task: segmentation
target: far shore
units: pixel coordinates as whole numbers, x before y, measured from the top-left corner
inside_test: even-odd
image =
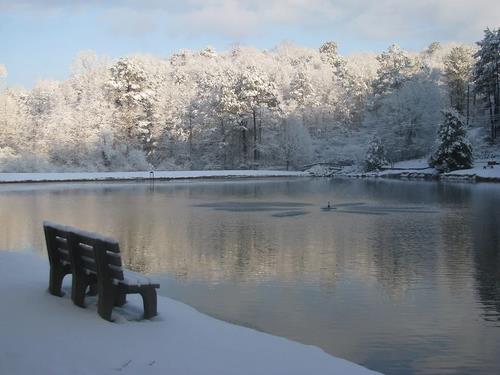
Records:
[[[314,175],[320,177],[336,177],[359,178],[383,178],[409,180],[457,181],[474,182],[489,182],[500,183],[500,164],[489,164],[487,160],[476,160],[473,167],[468,169],[456,170],[442,173],[429,166],[426,159],[415,159],[395,163],[393,166],[384,166],[381,170],[368,172],[364,172],[357,170],[352,167],[344,167],[340,169],[335,168],[329,171],[327,167],[312,169],[309,171]]]
[[[396,163],[390,167],[384,167],[381,171],[363,172],[351,167],[329,169],[328,167],[317,165],[306,171],[267,170],[236,170],[160,171],[108,172],[49,172],[27,173],[0,173],[0,183],[31,183],[54,182],[98,182],[150,181],[180,180],[199,179],[233,179],[286,177],[371,178],[381,178],[409,180],[457,181],[476,182],[487,182],[500,183],[500,164],[488,165],[487,160],[476,160],[473,168],[453,171],[445,173],[440,173],[435,169],[428,166],[425,159],[415,159]]]
[[[229,178],[258,178],[281,177],[300,177],[309,176],[308,173],[295,171],[269,170],[203,170],[201,171],[146,171],[124,172],[51,172],[29,173],[0,173],[0,183],[18,183],[51,182],[76,182],[99,181],[144,181],[194,179]]]

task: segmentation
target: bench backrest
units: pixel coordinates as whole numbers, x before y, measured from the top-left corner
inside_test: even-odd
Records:
[[[43,225],[46,237],[48,253],[50,262],[59,262],[62,264],[71,264],[74,271],[96,274],[103,280],[124,280],[120,251],[118,242],[114,238],[105,237],[99,234],[90,232],[82,231],[76,228],[45,221]]]
[[[68,238],[69,236],[68,227],[62,226],[54,223],[44,222],[43,224],[48,255],[50,264],[63,266],[72,264]]]
[[[96,233],[86,232],[77,230],[71,232],[71,238],[72,248],[76,249],[75,254],[75,260],[83,270],[88,273],[97,273],[104,279],[124,280],[120,251],[118,242],[111,238],[104,237]]]

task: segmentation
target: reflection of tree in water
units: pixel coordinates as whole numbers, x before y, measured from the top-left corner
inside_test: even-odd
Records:
[[[474,257],[476,286],[479,298],[484,308],[483,319],[500,321],[500,194],[486,194],[483,192],[475,195],[473,229],[474,237]]]
[[[472,221],[474,220],[468,213],[475,186],[467,183],[460,184],[438,183],[436,186],[436,199],[443,206],[454,207],[449,211],[444,211],[438,218],[437,226],[440,258],[435,260],[441,263],[439,267],[445,267],[446,271],[441,273],[446,275],[447,283],[449,287],[456,295],[460,295],[466,289],[472,267],[470,257],[472,245],[471,241]]]
[[[370,229],[369,233],[373,235],[372,248],[376,276],[379,282],[390,297],[396,300],[402,298],[410,287],[423,279],[431,277],[436,269],[436,230],[427,216],[423,217],[407,215],[404,220],[397,216],[379,218],[375,223],[375,227]],[[426,239],[426,247],[421,247],[423,235]]]
[[[464,211],[460,211],[452,215],[441,216],[439,224],[439,237],[443,266],[446,267],[446,275],[450,289],[459,296],[467,287],[469,280],[467,276],[471,274],[471,270],[473,267],[471,260],[471,251],[472,247],[471,239],[472,225],[471,220],[475,220]]]

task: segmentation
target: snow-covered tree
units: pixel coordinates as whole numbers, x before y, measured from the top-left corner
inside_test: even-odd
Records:
[[[316,91],[311,78],[305,70],[298,70],[293,77],[290,83],[289,90],[287,97],[287,102],[288,110],[292,114],[295,110],[301,117],[303,126],[307,127],[306,122],[307,112],[310,112],[318,107],[319,103],[317,99]]]
[[[465,45],[463,46],[454,47],[445,58],[444,63],[445,68],[444,75],[444,79],[448,87],[450,105],[462,114],[466,114],[469,102],[470,91],[469,86],[473,64],[473,52],[471,48]]]
[[[377,57],[379,63],[379,67],[377,71],[377,76],[372,85],[374,94],[377,96],[388,94],[402,87],[403,84],[419,71],[416,59],[411,57],[410,57],[408,53],[400,48],[397,44],[393,44],[384,52]]]
[[[312,153],[312,144],[310,136],[307,130],[299,120],[295,117],[282,119],[282,129],[281,133],[282,137],[281,142],[286,169],[294,168],[295,169],[302,166],[310,161]]]
[[[255,163],[258,159],[258,143],[259,135],[262,131],[261,125],[257,130],[257,123],[258,111],[261,109],[268,109],[275,108],[278,104],[275,84],[268,76],[254,66],[247,66],[238,76],[235,87],[235,92],[240,104],[241,115],[249,114],[252,116],[253,134],[253,159]],[[248,146],[247,141],[247,134],[248,128],[246,119],[242,118],[242,122],[243,154],[245,158]]]
[[[0,78],[0,141],[2,170],[127,170],[150,168],[235,168],[249,165],[248,159],[256,161],[255,166],[280,165],[299,166],[308,160],[363,164],[366,156],[366,146],[374,134],[379,137],[391,161],[428,155],[436,136],[445,85],[445,58],[456,45],[433,45],[418,53],[408,53],[395,46],[377,57],[374,53],[339,56],[335,42],[327,42],[317,50],[284,42],[270,50],[239,46],[217,53],[210,47],[197,51],[182,50],[166,59],[148,55],[137,55],[110,61],[89,50],[78,54],[71,68],[71,76],[66,80],[40,82],[31,90],[6,89]],[[493,34],[488,34],[488,48],[476,60],[471,113],[476,124],[482,118],[495,119],[495,87]],[[484,116],[479,112],[474,100],[486,104]],[[451,67],[447,79],[453,83]]]
[[[322,61],[333,69],[335,77],[340,80],[344,78],[346,73],[346,62],[344,58],[338,54],[337,49],[338,47],[336,43],[332,41],[328,41],[323,44],[319,49],[320,56]]]
[[[24,99],[25,93],[19,90],[11,89],[0,91],[0,171],[7,172],[14,170],[18,170],[18,166],[23,163],[22,159],[28,159],[27,155],[32,153],[33,146],[30,132],[31,128],[31,119],[27,116],[24,104]],[[27,170],[23,167],[22,170],[29,171],[33,166],[27,161]]]
[[[489,120],[491,139],[494,140],[497,136],[497,129],[500,125],[500,28],[491,30],[489,28],[484,31],[484,38],[478,42],[479,49],[474,56],[476,60],[473,72],[473,77],[476,94],[479,94],[489,113]]]
[[[427,49],[424,50],[424,53],[428,55],[433,55],[437,53],[438,51],[442,49],[442,46],[440,42],[434,41],[435,42],[431,42],[427,48]]]
[[[441,100],[441,95],[438,84],[425,76],[420,76],[408,81],[399,89],[380,99],[377,108],[368,113],[365,122],[365,126],[374,129],[381,139],[383,139],[388,157],[392,162],[420,157],[428,154],[436,135],[436,125],[440,120]]]
[[[380,170],[382,166],[387,165],[388,163],[384,146],[380,138],[376,136],[371,139],[366,153],[365,164],[365,171],[371,171]]]
[[[151,86],[151,82],[144,68],[138,63],[132,59],[128,58],[121,58],[110,69],[111,76],[107,84],[111,99],[115,105],[116,111],[116,123],[121,140],[128,146],[137,147],[141,147],[146,153],[151,152],[152,130],[152,120],[151,107],[154,100],[154,93]]]
[[[463,116],[454,109],[451,108],[443,111],[443,119],[438,132],[439,139],[437,148],[429,160],[429,164],[440,171],[446,172],[452,170],[472,168],[473,159],[471,145],[467,137]]]

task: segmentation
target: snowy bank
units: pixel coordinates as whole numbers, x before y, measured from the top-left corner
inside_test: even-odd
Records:
[[[438,172],[433,168],[429,167],[426,160],[422,159],[415,160],[410,160],[396,163],[392,166],[386,166],[380,171],[365,172],[361,166],[348,166],[340,168],[332,168],[321,166],[316,166],[306,171],[308,173],[312,176],[323,177],[338,177],[361,178],[380,178],[378,177],[405,179],[439,179]]]
[[[143,171],[139,172],[84,172],[44,173],[0,173],[0,182],[46,182],[69,181],[103,181],[116,180],[120,181],[127,180],[150,180],[152,176],[149,171]],[[209,170],[205,171],[154,171],[154,180],[184,179],[205,178],[240,178],[263,177],[276,177],[303,176],[308,175],[303,172],[288,171],[266,170]]]
[[[500,182],[500,165],[495,165],[489,166],[487,161],[483,160],[474,162],[474,167],[470,169],[458,170],[447,173],[442,175],[441,179],[446,180],[466,180],[482,182]]]
[[[305,345],[220,321],[200,313],[189,306],[164,297],[158,297],[159,316],[150,321],[137,320],[142,311],[140,298],[128,297],[129,302],[122,308],[116,308],[114,314],[117,323],[110,323],[100,318],[96,313],[95,299],[88,298],[89,305],[85,310],[74,306],[69,298],[69,277],[65,278],[66,297],[60,298],[49,295],[46,291],[48,279],[48,261],[32,254],[22,253],[0,252],[0,273],[2,280],[0,287],[0,374],[115,374],[119,372],[130,374],[301,374],[376,374],[371,371],[350,362],[330,356],[318,348]]]
[[[382,171],[364,172],[359,170],[359,168],[351,167],[345,167],[339,170],[321,166],[316,166],[306,171],[309,175],[320,177],[339,177],[362,178],[381,178],[408,179],[419,179],[449,181],[493,182],[500,182],[500,165],[488,165],[488,160],[475,160],[473,168],[461,170],[457,170],[446,173],[439,173],[435,168],[429,167],[426,159],[417,159],[398,162],[391,166],[385,166]]]

